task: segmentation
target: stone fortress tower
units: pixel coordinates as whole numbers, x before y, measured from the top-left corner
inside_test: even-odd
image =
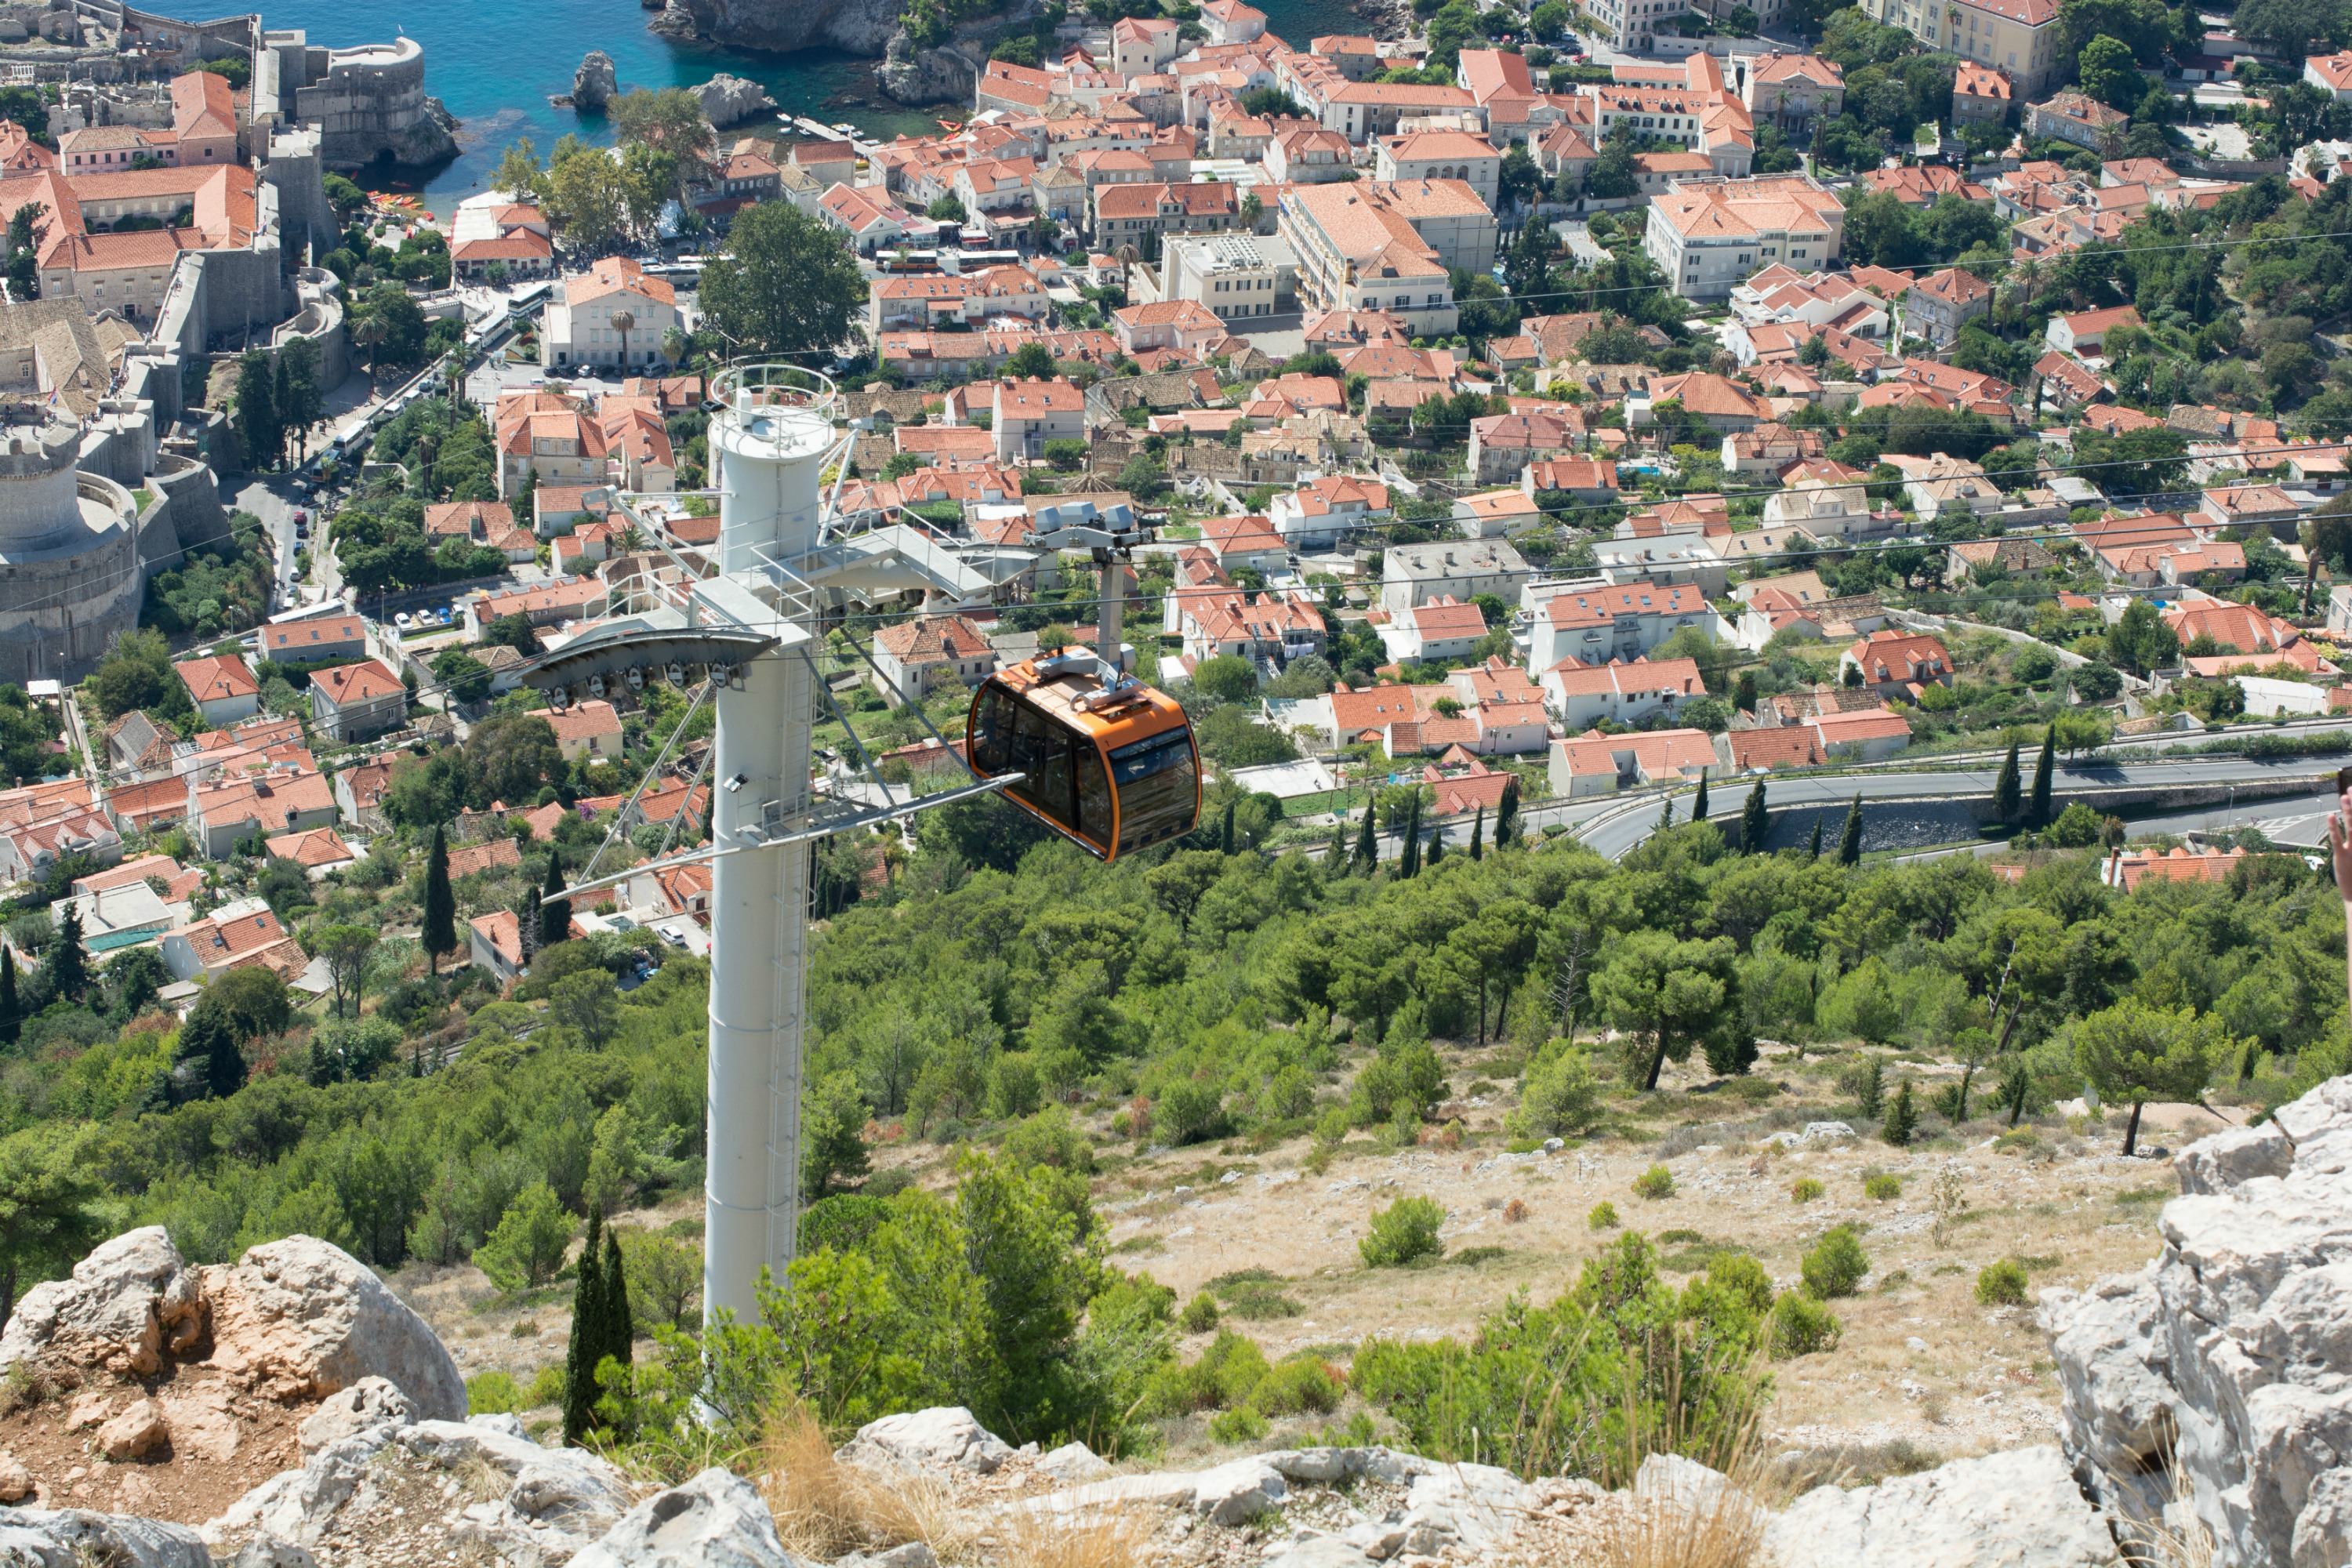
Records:
[[[135,626],[143,592],[133,496],[122,485],[77,467],[80,433],[72,423],[53,417],[39,405],[0,401],[0,680],[78,679],[95,667],[114,637]]]

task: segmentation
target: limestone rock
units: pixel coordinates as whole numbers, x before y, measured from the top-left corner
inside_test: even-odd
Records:
[[[1967,1459],[1851,1491],[1827,1485],[1807,1492],[1766,1527],[1764,1559],[1786,1568],[2110,1568],[2118,1561],[2108,1515],[2084,1499],[2057,1447],[2042,1446]]]
[[[802,1568],[783,1549],[769,1510],[754,1487],[724,1469],[713,1466],[680,1486],[657,1493],[631,1510],[602,1537],[571,1558],[572,1568]]]
[[[723,71],[695,89],[705,115],[715,128],[726,128],[776,110],[775,100],[761,84]]]
[[[384,1378],[396,1387],[420,1418],[462,1420],[467,1407],[464,1385],[449,1352],[427,1325],[363,1266],[336,1247],[314,1237],[296,1236],[249,1249],[234,1267],[205,1268],[204,1287],[212,1319],[215,1364],[242,1373],[280,1397],[320,1398],[352,1387],[371,1375]]]
[[[336,1441],[308,1458],[302,1468],[284,1471],[257,1485],[202,1528],[205,1538],[216,1543],[233,1543],[266,1534],[305,1545],[315,1544],[333,1526],[335,1515],[367,1482],[378,1458],[390,1444],[394,1428],[377,1426]]]
[[[2299,1513],[2293,1540],[2290,1568],[2333,1568],[2352,1561],[2352,1468],[2339,1468],[2325,1473],[2313,1484],[2304,1510]]]
[[[35,1484],[31,1472],[15,1455],[0,1449],[0,1504],[15,1504],[34,1493]]]
[[[1266,1559],[1262,1568],[1368,1568],[1378,1560],[1346,1540],[1331,1536],[1318,1536],[1296,1542]]]
[[[961,1407],[934,1407],[887,1416],[865,1426],[836,1456],[843,1460],[915,1472],[954,1468],[976,1474],[992,1473],[1014,1450],[979,1424],[968,1409]]]
[[[1452,1548],[1480,1555],[1507,1543],[1534,1508],[1533,1490],[1508,1471],[1480,1464],[1454,1463],[1435,1466],[1413,1479],[1407,1495],[1405,1550],[1432,1556]]]
[[[574,75],[572,95],[574,108],[583,112],[602,112],[618,91],[615,64],[611,57],[601,49],[593,49],[586,55]]]
[[[1102,1479],[1112,1473],[1110,1466],[1093,1452],[1084,1442],[1073,1441],[1046,1454],[1038,1461],[1037,1469],[1045,1475],[1064,1484],[1079,1484]]]
[[[70,1510],[26,1510],[0,1508],[0,1563],[12,1568],[81,1568],[89,1563],[104,1563],[110,1568],[214,1568],[211,1555],[196,1532],[183,1526],[131,1517]]]
[[[903,28],[891,36],[882,59],[872,68],[878,90],[894,101],[909,106],[948,102],[969,102],[977,81],[974,68],[959,53],[949,48],[915,47]]]
[[[920,1542],[909,1542],[875,1553],[856,1553],[835,1561],[832,1568],[938,1568],[937,1558],[928,1544]]]
[[[371,1375],[330,1396],[304,1421],[299,1433],[300,1448],[306,1458],[358,1431],[384,1425],[403,1426],[415,1420],[415,1407],[398,1387],[383,1377]]]
[[[98,1444],[100,1452],[108,1458],[117,1462],[146,1457],[167,1445],[171,1433],[162,1407],[153,1398],[142,1398],[134,1402],[99,1428]]]
[[[100,1245],[76,1265],[68,1279],[42,1282],[26,1291],[0,1333],[0,1370],[21,1362],[44,1373],[93,1367],[118,1373],[148,1375],[159,1370],[164,1352],[184,1349],[200,1338],[204,1328],[204,1301],[198,1275],[186,1268],[162,1226],[127,1231]]]
[[[667,8],[653,26],[656,31],[670,37],[690,37],[782,53],[826,46],[867,58],[878,56],[900,20],[901,0],[668,0]],[[1025,0],[985,19],[995,27],[1024,20],[1034,6]]]
[[[311,1553],[303,1548],[271,1537],[264,1536],[248,1542],[230,1563],[229,1568],[318,1568]]]
[[[2213,1537],[2217,1568],[2294,1563],[2299,1544],[2342,1532],[2341,1483],[2327,1480],[2352,1450],[2352,1385],[2342,1373],[2352,1347],[2352,1079],[2338,1078],[2280,1109],[2265,1129],[2227,1131],[2186,1150],[2175,1163],[2186,1190],[2161,1212],[2162,1252],[2139,1277],[2105,1281],[2082,1296],[2046,1295],[2042,1314],[2062,1379],[2064,1449],[2077,1474],[2105,1503],[2143,1519],[2159,1503],[2188,1509]],[[2172,1500],[2164,1471],[2177,1464],[2186,1494]]]
[[[1194,1475],[1192,1508],[1215,1524],[1238,1525],[1278,1503],[1287,1495],[1288,1488],[1281,1473],[1261,1458],[1252,1456],[1233,1460]]]

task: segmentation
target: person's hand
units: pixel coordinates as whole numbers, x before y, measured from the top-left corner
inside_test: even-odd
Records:
[[[2334,876],[2340,893],[2348,902],[2352,902],[2352,791],[2347,791],[2338,802],[2338,809],[2328,817],[2328,834],[2333,860]]]

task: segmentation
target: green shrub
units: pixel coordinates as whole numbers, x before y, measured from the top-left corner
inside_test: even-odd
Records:
[[[1545,1307],[1517,1298],[1483,1321],[1475,1333],[1459,1341],[1368,1341],[1358,1347],[1350,1372],[1351,1389],[1402,1429],[1404,1447],[1443,1461],[1478,1459],[1526,1475],[1590,1475],[1611,1486],[1627,1482],[1632,1466],[1657,1442],[1625,1430],[1624,1405],[1628,1387],[1661,1389],[1675,1377],[1680,1407],[1672,1417],[1644,1410],[1642,1420],[1675,1422],[1674,1448],[1722,1458],[1731,1434],[1746,1428],[1764,1391],[1755,1363],[1764,1346],[1764,1323],[1743,1291],[1702,1277],[1677,1289],[1660,1276],[1655,1250],[1643,1236],[1626,1232],[1584,1266],[1575,1285]]]
[[[1271,1416],[1309,1413],[1328,1414],[1338,1409],[1344,1390],[1328,1365],[1312,1352],[1300,1352],[1288,1357],[1272,1368],[1249,1396],[1246,1405]]]
[[[1842,1336],[1843,1323],[1825,1305],[1801,1291],[1784,1291],[1773,1304],[1769,1324],[1769,1353],[1776,1359],[1789,1359],[1834,1349]]]
[[[1146,1409],[1152,1414],[1168,1415],[1227,1408],[1244,1402],[1271,1369],[1256,1342],[1230,1331],[1221,1331],[1198,1360],[1189,1363],[1167,1363],[1154,1375],[1144,1396]]]
[[[1571,1136],[1588,1131],[1600,1121],[1602,1109],[1600,1089],[1586,1051],[1555,1039],[1533,1058],[1525,1074],[1520,1105],[1508,1117],[1508,1130],[1519,1135]]]
[[[2016,1258],[2003,1258],[1985,1267],[1979,1273],[1975,1284],[1975,1296],[1979,1304],[1986,1306],[2021,1306],[2025,1303],[2028,1280],[2025,1267]]]
[[[1304,1310],[1299,1303],[1283,1292],[1276,1282],[1265,1280],[1244,1280],[1224,1287],[1222,1291],[1226,1309],[1233,1317],[1246,1321],[1258,1321],[1300,1316]]]
[[[1712,1284],[1738,1294],[1747,1300],[1751,1310],[1760,1315],[1771,1308],[1774,1292],[1770,1279],[1759,1261],[1748,1254],[1719,1249],[1707,1261],[1705,1277]]]
[[[1675,1194],[1675,1184],[1671,1172],[1664,1164],[1653,1164],[1634,1179],[1632,1191],[1645,1200],[1656,1201],[1670,1197]]]
[[[1810,1203],[1822,1197],[1826,1190],[1823,1183],[1814,1177],[1802,1177],[1795,1182],[1790,1190],[1791,1202],[1800,1204]]]
[[[563,1396],[566,1374],[562,1363],[557,1363],[542,1367],[533,1378],[524,1397],[522,1408],[534,1408],[560,1405]]]
[[[1827,1231],[1801,1260],[1801,1271],[1806,1290],[1818,1300],[1830,1300],[1853,1294],[1857,1284],[1868,1273],[1868,1259],[1853,1227],[1842,1224]]]
[[[1211,1418],[1208,1428],[1212,1439],[1222,1444],[1237,1444],[1259,1440],[1266,1436],[1269,1429],[1265,1416],[1246,1405],[1220,1412]]]
[[[1588,1215],[1588,1226],[1592,1231],[1602,1232],[1618,1228],[1622,1222],[1612,1203],[1604,1200],[1592,1206]]]
[[[1887,1173],[1869,1173],[1863,1177],[1863,1189],[1865,1196],[1875,1201],[1889,1201],[1900,1196],[1903,1190],[1902,1177]]]
[[[1406,1197],[1372,1215],[1370,1233],[1360,1242],[1360,1252],[1367,1267],[1400,1267],[1443,1252],[1443,1245],[1436,1235],[1445,1216],[1443,1207],[1427,1197]]]
[[[1205,1332],[1216,1328],[1219,1321],[1219,1310],[1216,1300],[1203,1290],[1196,1294],[1184,1307],[1179,1316],[1179,1326],[1189,1334]]]
[[[523,1407],[520,1394],[512,1376],[505,1371],[494,1370],[480,1373],[467,1380],[466,1385],[469,1415],[488,1415],[510,1413]]]

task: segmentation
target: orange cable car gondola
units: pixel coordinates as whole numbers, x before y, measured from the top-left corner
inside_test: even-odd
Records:
[[[1126,555],[1136,531],[1124,508],[1114,509],[1109,531],[1097,527],[1089,506],[1085,522],[1039,531],[1035,542],[1088,543],[1104,567],[1099,650],[1073,647],[1013,665],[987,678],[975,692],[967,720],[966,761],[982,779],[1019,774],[1003,792],[1013,804],[1104,862],[1188,834],[1198,822],[1202,796],[1200,763],[1189,719],[1177,700],[1124,671],[1119,637],[1120,606],[1126,589]]]

